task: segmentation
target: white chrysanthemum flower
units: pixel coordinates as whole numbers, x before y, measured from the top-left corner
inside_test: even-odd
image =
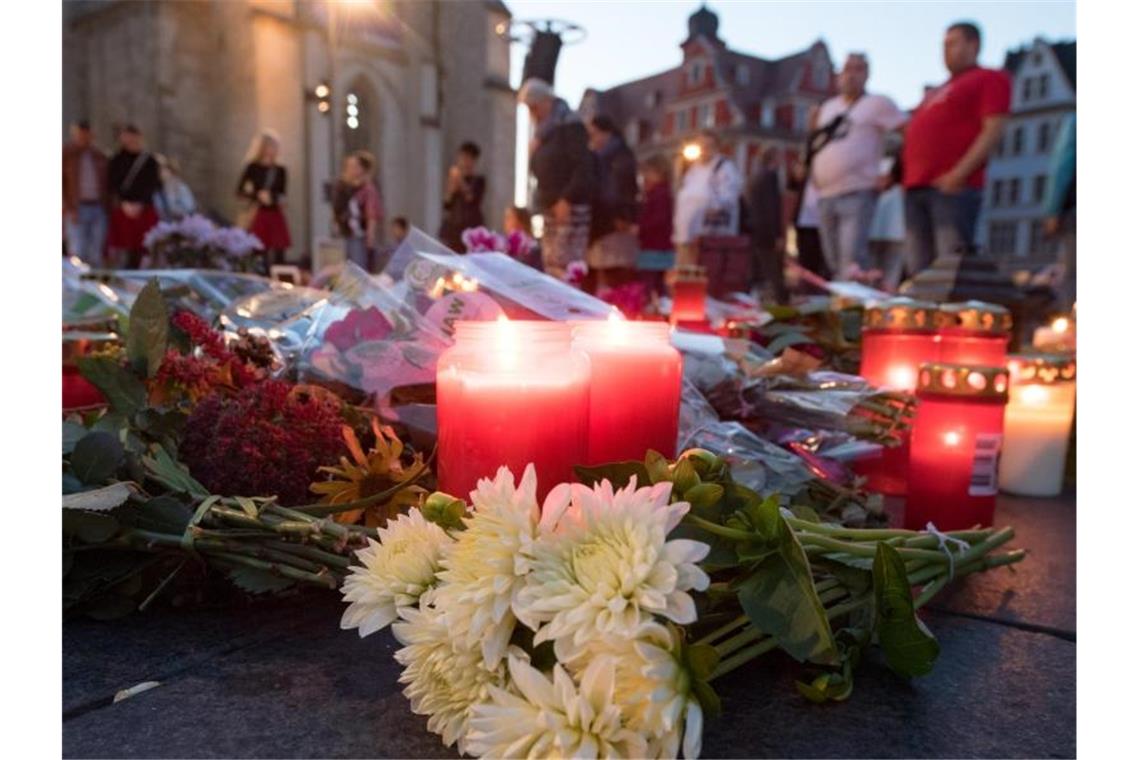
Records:
[[[421,608],[405,607],[400,609],[400,621],[393,624],[393,633],[403,647],[395,653],[395,659],[405,667],[398,681],[406,686],[403,693],[409,700],[414,713],[428,716],[427,728],[439,735],[447,747],[458,741],[461,753],[467,754],[466,737],[472,707],[489,699],[488,688],[506,685],[506,667],[501,663],[495,668],[486,668],[479,650],[462,646],[452,635],[442,612],[437,608],[424,604]]]
[[[517,620],[512,608],[530,570],[530,557],[539,532],[539,508],[536,497],[537,479],[534,465],[528,465],[516,489],[512,473],[505,467],[500,468],[494,480],[481,479],[472,495],[472,512],[464,521],[466,528],[444,552],[436,605],[445,611],[453,634],[463,639],[465,646],[480,647],[487,667],[494,667],[504,656]],[[548,497],[544,508],[557,508],[557,503],[568,501],[568,487],[559,485]]]
[[[343,629],[358,628],[360,636],[364,637],[385,627],[395,620],[399,608],[416,605],[421,595],[435,584],[442,551],[453,540],[438,525],[426,520],[417,508],[401,515],[379,530],[380,543],[369,538],[368,546],[355,554],[361,564],[352,567],[342,586],[343,600],[351,603],[342,616],[341,625]]]
[[[566,666],[576,677],[597,658],[610,657],[615,663],[615,682],[614,703],[621,708],[626,724],[646,737],[648,741],[648,757],[675,759],[680,748],[687,759],[699,756],[703,726],[703,712],[692,690],[692,677],[682,662],[682,650],[679,630],[653,622],[642,624],[634,638],[611,636],[591,640]]]
[[[526,588],[519,595],[516,612],[531,628],[543,623],[535,637],[535,644],[554,639],[557,657],[564,662],[591,639],[608,634],[631,638],[651,614],[658,614],[683,625],[697,619],[695,604],[688,591],[707,589],[710,579],[696,564],[708,554],[709,545],[688,539],[667,540],[667,536],[689,509],[687,502],[669,503],[671,484],[666,482],[639,490],[631,479],[631,484],[615,493],[607,480],[591,489],[578,483],[570,487],[571,504],[555,503],[544,509],[541,521],[542,535],[536,545]]]
[[[597,758],[618,757],[641,758],[647,755],[648,746],[644,737],[623,724],[621,709],[614,703],[615,671],[613,659],[604,657],[596,659],[583,670],[578,686],[560,665],[555,664],[551,679],[534,668],[523,659],[512,655],[508,658],[511,683],[517,693],[496,687],[489,687],[490,700],[473,707],[466,749],[472,754],[487,758]]]

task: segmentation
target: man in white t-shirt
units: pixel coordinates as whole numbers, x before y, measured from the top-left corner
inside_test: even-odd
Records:
[[[825,140],[823,147],[813,154],[811,180],[819,196],[820,235],[824,254],[836,280],[848,279],[871,267],[868,246],[868,235],[874,216],[877,196],[880,185],[880,160],[883,155],[885,134],[901,127],[908,118],[888,97],[867,93],[865,88],[869,73],[869,65],[864,54],[851,53],[838,77],[840,94],[826,101],[820,108],[811,127],[820,142]]]

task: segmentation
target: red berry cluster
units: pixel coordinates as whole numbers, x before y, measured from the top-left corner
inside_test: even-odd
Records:
[[[204,320],[192,312],[183,310],[175,314],[170,321],[174,327],[186,334],[193,345],[202,349],[205,354],[220,362],[225,362],[234,356],[226,348],[221,334],[215,330]]]
[[[279,380],[266,380],[232,395],[216,392],[208,396],[198,404],[188,419],[179,453],[193,475],[212,492],[223,495],[262,496],[276,495],[282,505],[302,504],[309,500],[309,485],[316,478],[318,466],[334,464],[344,448],[341,433],[342,420],[337,405]]]

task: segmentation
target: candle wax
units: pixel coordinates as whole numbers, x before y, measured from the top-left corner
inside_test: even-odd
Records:
[[[1009,404],[1006,408],[1004,421],[1005,435],[999,474],[999,486],[1004,492],[1029,496],[1057,496],[1062,489],[1075,400],[1075,382],[1052,384],[1028,383],[1011,387]]]
[[[437,380],[439,486],[441,491],[465,499],[481,477],[493,477],[500,466],[508,466],[517,479],[529,463],[535,463],[540,502],[554,485],[575,480],[574,466],[584,463],[586,450],[589,379],[587,374],[571,375],[565,378],[529,377],[524,374],[504,374],[481,373],[450,367],[440,371]]]
[[[681,356],[667,344],[659,346],[601,345],[599,341],[582,343],[582,348],[590,356],[591,368],[588,463],[594,465],[617,461],[643,461],[647,451],[652,449],[671,459],[676,455],[682,367]]]

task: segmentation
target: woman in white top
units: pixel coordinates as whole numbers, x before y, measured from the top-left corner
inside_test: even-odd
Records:
[[[675,200],[674,212],[673,237],[677,252],[677,266],[695,265],[697,261],[697,239],[703,236],[733,236],[739,233],[739,199],[743,182],[742,176],[734,163],[720,152],[719,139],[714,131],[706,130],[700,132],[697,141],[701,154],[686,172]]]

